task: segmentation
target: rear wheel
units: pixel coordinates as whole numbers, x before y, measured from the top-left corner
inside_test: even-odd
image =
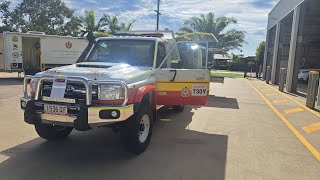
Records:
[[[47,124],[39,123],[40,124],[36,124],[35,127],[37,133],[40,137],[45,139],[49,141],[61,140],[64,139],[72,132],[73,128],[71,127],[58,126],[58,125]]]
[[[153,122],[153,118],[151,108],[149,103],[147,102],[142,102],[141,106],[138,111],[137,113],[136,113],[126,121],[122,124],[120,131],[120,137],[122,142],[127,150],[132,153],[136,154],[140,154],[145,151],[149,144],[151,139]]]

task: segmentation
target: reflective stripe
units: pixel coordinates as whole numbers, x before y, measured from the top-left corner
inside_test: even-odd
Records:
[[[90,107],[91,110],[121,110],[128,109],[133,107],[133,105],[128,105],[130,106],[122,107]]]
[[[193,85],[204,85],[208,88],[207,89],[209,88],[209,83],[202,83],[196,82],[198,83],[157,83],[156,86],[156,90],[159,91],[180,91],[185,88],[187,87],[190,91],[191,90],[193,89]]]
[[[27,103],[28,101],[28,100],[24,98],[20,98],[20,100]]]
[[[135,75],[125,79],[128,80],[139,77],[140,76],[145,75],[149,73],[156,72],[156,70],[152,70],[148,71]]]

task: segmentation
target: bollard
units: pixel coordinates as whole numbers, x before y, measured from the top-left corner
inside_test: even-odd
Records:
[[[279,85],[279,91],[284,92],[285,81],[286,75],[286,68],[281,68],[280,70]]]
[[[307,93],[307,97],[306,106],[309,108],[314,109],[315,107],[317,93],[319,82],[319,72],[315,71],[310,71],[309,74],[309,79]]]
[[[318,108],[320,108],[320,81],[319,83],[318,93],[317,104]]]
[[[259,68],[258,78],[260,79],[261,78],[262,70],[262,65],[260,65]]]
[[[271,66],[267,66],[266,80],[266,82],[268,85],[271,79]]]

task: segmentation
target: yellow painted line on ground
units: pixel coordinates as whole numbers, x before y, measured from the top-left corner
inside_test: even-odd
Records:
[[[290,101],[287,99],[278,99],[280,100],[276,100],[272,101],[276,104],[283,103]]]
[[[264,88],[269,89],[270,89],[270,87],[266,85],[258,85],[257,87],[260,89],[266,89]]]
[[[272,110],[287,126],[294,134],[305,146],[318,160],[319,162],[320,160],[320,153],[303,137],[285,117],[279,112],[265,96],[260,92],[248,81],[248,82],[250,85],[260,96],[267,104]]]
[[[281,100],[278,100],[272,101],[276,104],[281,103],[288,102],[288,99],[279,99]]]
[[[270,85],[269,86],[275,90],[280,94],[282,94],[297,104],[308,111],[317,116],[320,117],[320,113],[317,112],[307,107],[303,104],[297,101],[288,95],[284,93],[279,91],[275,88]]]
[[[308,126],[306,126],[302,128],[305,132],[309,134],[315,132],[315,131],[319,131],[320,129],[320,122],[316,123],[315,123]]]
[[[270,91],[274,89],[268,88],[263,88],[265,89],[261,89],[260,91],[265,91],[263,92],[267,91]]]
[[[279,94],[274,93],[272,94],[267,94],[265,95],[269,97],[273,96],[277,96]]]
[[[286,110],[285,111],[284,110],[285,114],[289,114],[301,112],[305,111],[301,108],[296,108],[292,109]]]

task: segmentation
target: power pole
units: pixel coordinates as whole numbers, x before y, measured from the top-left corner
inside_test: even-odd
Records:
[[[159,31],[159,19],[160,15],[162,15],[160,12],[160,1],[162,0],[157,0],[157,10],[154,11],[157,12],[157,26],[156,30]]]

